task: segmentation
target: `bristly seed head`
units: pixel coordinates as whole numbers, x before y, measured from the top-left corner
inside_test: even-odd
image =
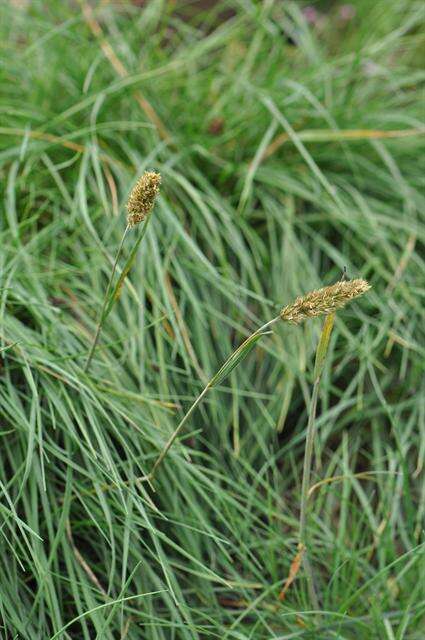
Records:
[[[155,172],[145,172],[138,180],[131,192],[127,204],[128,215],[127,222],[131,228],[143,221],[153,208],[157,194],[158,194],[161,180],[160,174]]]
[[[315,317],[332,313],[343,307],[349,301],[365,293],[371,288],[367,281],[360,279],[355,279],[350,281],[340,281],[333,285],[322,288],[308,293],[303,296],[297,298],[295,302],[283,308],[280,314],[282,320],[297,324],[305,319]]]

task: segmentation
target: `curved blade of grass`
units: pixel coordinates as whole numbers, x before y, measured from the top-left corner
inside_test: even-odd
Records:
[[[250,336],[235,350],[209,382],[191,406],[170,437],[153,466],[152,470],[145,480],[149,481],[152,480],[157,469],[167,454],[172,445],[185,424],[195,409],[199,405],[210,389],[218,384],[226,378],[250,352],[262,336],[272,333],[267,330],[274,324],[280,320],[280,315],[268,322],[261,327]]]
[[[247,339],[230,357],[213,377],[207,385],[211,388],[219,384],[230,375],[230,374],[250,352],[258,341],[265,335],[272,333],[270,332],[263,332],[265,333],[254,334]]]

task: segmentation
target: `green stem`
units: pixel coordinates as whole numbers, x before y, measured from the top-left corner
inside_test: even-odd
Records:
[[[307,583],[311,602],[315,610],[319,610],[319,604],[314,584],[314,579],[313,570],[308,557],[307,540],[307,520],[309,491],[311,479],[311,472],[313,452],[316,430],[315,422],[317,407],[320,382],[328,350],[330,338],[334,323],[335,318],[335,314],[331,313],[325,318],[316,352],[314,371],[314,382],[308,420],[304,458],[301,497],[299,531],[299,539],[304,550],[303,559],[303,563],[307,578]]]
[[[315,418],[316,414],[319,388],[320,378],[317,378],[314,383],[310,407],[305,448],[301,495],[299,534],[300,542],[305,543],[307,514],[308,494],[310,486],[311,470],[313,450],[315,434]]]
[[[103,324],[106,318],[106,310],[110,294],[115,273],[120,255],[121,255],[124,242],[130,227],[131,226],[127,225],[123,234],[115,259],[108,284],[99,318],[94,339],[84,368],[84,372],[87,373],[89,369],[96,347],[98,343]]]
[[[214,376],[212,377],[203,390],[193,403],[176,428],[172,434],[155,462],[151,471],[143,480],[150,481],[153,479],[155,473],[179,434],[196,408],[202,401],[210,389],[224,378],[219,376],[220,372],[224,371],[238,352],[242,352],[244,346],[249,344],[266,331],[274,324],[281,319],[279,315],[259,328],[252,334],[233,352]],[[236,362],[239,364],[240,360]]]
[[[306,440],[303,470],[300,511],[299,534],[299,539],[304,548],[303,562],[307,577],[307,582],[310,598],[315,611],[319,609],[319,605],[317,596],[314,585],[314,580],[313,571],[309,560],[307,556],[307,541],[306,530],[307,518],[308,494],[310,486],[312,459],[315,434],[315,419],[317,406],[320,377],[315,380],[313,389],[308,422]]]
[[[210,388],[210,383],[208,383],[201,393],[196,399],[189,409],[172,434],[155,462],[151,471],[149,475],[149,479],[152,480],[157,469],[162,462],[180,432],[196,408],[202,401],[208,392]]]

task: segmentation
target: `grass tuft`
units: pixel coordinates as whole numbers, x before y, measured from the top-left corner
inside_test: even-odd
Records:
[[[424,312],[423,73],[420,54],[423,43],[423,5],[415,0],[386,2],[354,1],[350,18],[340,2],[315,3],[318,21],[298,2],[227,0],[197,12],[196,3],[136,2],[105,3],[39,2],[0,2],[1,69],[0,124],[0,638],[164,640],[278,638],[420,640],[425,606],[423,526],[425,505]],[[321,371],[306,537],[321,611],[312,611],[305,570],[297,565],[303,458],[320,321],[314,319],[296,327],[282,321],[244,357],[230,362],[159,467],[153,488],[143,481],[178,423],[226,359],[266,320],[299,295],[336,282],[345,266],[350,279],[370,281],[372,291],[337,315]],[[162,177],[161,198],[133,242],[123,243],[100,340],[87,377],[83,370],[125,224],[124,206],[135,177],[154,166]]]

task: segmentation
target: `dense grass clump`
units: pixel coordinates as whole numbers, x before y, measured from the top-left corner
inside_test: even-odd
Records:
[[[0,128],[0,634],[3,639],[229,639],[410,640],[422,638],[425,605],[423,527],[425,504],[424,461],[425,451],[423,149],[423,2],[411,0],[339,2],[315,4],[316,12],[305,12],[303,2],[223,0],[201,11],[194,2],[33,2],[4,0],[0,4],[1,67]],[[298,296],[338,281],[345,266],[349,278],[365,278],[373,286],[366,296],[349,304],[336,318],[320,383],[306,536],[320,610],[314,612],[303,566],[279,600],[297,552],[303,458],[320,319],[298,325],[277,323],[192,414],[150,483],[143,481],[185,412],[236,346]],[[88,372],[84,371],[115,256],[126,226],[125,202],[137,178],[146,170],[162,174],[161,192],[144,238],[104,326]],[[126,238],[116,276],[121,277],[142,229],[135,227]]]

